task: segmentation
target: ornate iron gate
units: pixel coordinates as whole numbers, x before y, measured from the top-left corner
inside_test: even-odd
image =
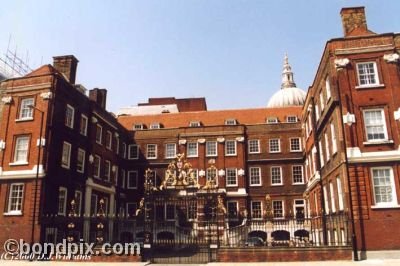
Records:
[[[165,178],[160,187],[155,187],[153,173],[149,168],[145,175],[145,196],[141,202],[138,214],[144,221],[145,228],[144,251],[144,257],[154,263],[204,263],[216,260],[217,249],[224,233],[225,217],[226,211],[223,204],[223,196],[215,186],[215,177],[211,176],[203,187],[199,185],[193,175],[190,164],[183,160],[183,156],[178,156],[176,161],[170,164],[166,173]]]

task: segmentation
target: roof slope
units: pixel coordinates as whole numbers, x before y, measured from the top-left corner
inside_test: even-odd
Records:
[[[285,122],[287,116],[295,116],[300,117],[302,106],[295,106],[297,107],[273,108],[240,109],[232,110],[225,110],[207,111],[193,112],[171,113],[152,115],[130,116],[119,116],[118,120],[126,129],[132,129],[134,124],[140,124],[149,125],[152,123],[160,123],[165,128],[171,128],[188,127],[191,121],[197,121],[201,122],[202,126],[213,126],[224,125],[226,119],[235,119],[240,124],[248,125],[253,124],[263,124],[266,122],[266,118],[271,117],[277,117],[280,122]]]

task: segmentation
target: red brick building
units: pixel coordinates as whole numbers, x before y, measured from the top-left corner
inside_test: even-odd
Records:
[[[395,93],[400,87],[399,54],[400,38],[399,34],[376,34],[367,29],[364,8],[346,8],[341,11],[345,36],[327,42],[313,83],[306,94],[296,87],[288,60],[285,55],[281,88],[270,100],[266,108],[208,111],[205,98],[152,98],[136,107],[122,108],[117,117],[106,110],[107,90],[94,88],[87,93],[84,87],[75,83],[78,60],[72,56],[55,57],[53,65],[45,65],[23,77],[4,80],[0,85],[0,206],[1,242],[9,238],[56,242],[65,237],[66,218],[71,210],[71,200],[75,201],[75,213],[84,218],[95,216],[101,210],[111,217],[136,217],[144,191],[144,178],[147,168],[155,173],[152,181],[156,187],[162,186],[172,161],[183,154],[188,163],[198,184],[203,187],[215,179],[217,193],[223,197],[227,221],[224,229],[246,224],[247,219],[253,222],[246,230],[246,235],[255,235],[270,245],[274,239],[289,240],[302,238],[296,228],[284,229],[271,226],[271,220],[278,224],[288,218],[294,219],[291,224],[304,226],[304,219],[321,218],[322,223],[307,229],[307,242],[317,246],[352,245],[359,251],[390,250],[400,249],[400,242],[393,234],[393,228],[400,225],[399,137],[400,99]],[[107,240],[120,239],[123,234],[130,242],[141,237],[134,227],[121,228],[113,221],[108,224]],[[78,237],[88,241],[95,240],[95,229],[89,219],[83,219],[78,228]],[[177,209],[165,204],[160,220],[175,220]],[[348,217],[351,224],[333,224],[334,217]],[[202,209],[193,210],[200,215]],[[256,228],[253,224],[263,224]]]
[[[320,215],[324,213],[330,217],[344,212],[354,218],[354,237],[358,248],[364,257],[366,250],[394,250],[400,248],[400,241],[393,234],[393,228],[400,226],[399,194],[400,190],[399,175],[399,128],[398,119],[399,98],[397,94],[400,84],[399,57],[398,53],[400,42],[399,34],[376,34],[368,29],[363,6],[354,8],[342,8],[341,15],[345,37],[333,39],[327,42],[313,83],[308,92],[302,115],[304,127],[306,168],[308,182],[305,195],[310,205],[310,212],[314,215]],[[329,230],[329,225],[325,236],[320,231],[320,241],[337,241],[344,236],[344,231]]]

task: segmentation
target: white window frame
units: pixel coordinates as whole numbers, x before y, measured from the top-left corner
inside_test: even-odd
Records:
[[[217,141],[206,141],[206,157],[217,157],[218,155],[218,145]],[[209,145],[211,144],[215,145],[215,150],[214,150],[215,152],[213,153],[212,154]]]
[[[105,177],[107,181],[110,181],[111,175],[111,162],[109,160],[105,160],[104,163],[104,169],[105,169],[104,173],[104,177]]]
[[[225,176],[226,180],[226,187],[237,187],[238,185],[238,181],[237,168],[226,168],[226,172]],[[228,175],[229,177],[228,173],[230,172],[232,171],[234,172],[234,176],[235,180],[234,184],[229,184],[228,181]]]
[[[281,142],[280,138],[271,138],[273,139],[269,139],[269,153],[280,153],[281,151]],[[273,152],[272,148],[272,144],[270,144],[274,141],[278,140],[276,141],[278,141],[278,150],[275,151],[275,149]]]
[[[374,206],[372,207],[398,207],[397,197],[396,192],[396,186],[394,180],[394,175],[393,168],[391,167],[383,166],[381,167],[371,167],[371,182],[373,190],[373,198]],[[377,202],[376,195],[376,189],[374,183],[374,176],[373,174],[374,170],[389,170],[389,174],[390,174],[389,178],[391,190],[391,194],[392,200],[391,202]]]
[[[290,152],[301,152],[302,150],[302,145],[301,138],[291,138],[289,139],[290,145]],[[299,148],[298,150],[294,149],[293,150],[292,140],[296,140],[296,139],[298,140]]]
[[[190,141],[192,142],[187,142],[187,158],[198,157],[198,144],[196,140],[196,142],[194,141]],[[190,152],[189,152],[191,148],[190,146],[193,144],[197,145],[196,146],[195,151],[196,149],[196,154],[190,154]],[[192,148],[194,148],[193,146]]]
[[[112,137],[113,139],[112,132],[108,130],[106,132],[106,148],[110,150],[112,149]]]
[[[74,128],[74,120],[75,112],[75,108],[68,104],[66,105],[65,118],[65,126],[66,126],[72,129]],[[71,117],[69,120],[68,117],[68,110],[71,111]]]
[[[360,88],[371,87],[375,86],[380,85],[379,75],[378,72],[377,63],[374,61],[365,61],[367,62],[362,62],[356,63],[356,70],[358,85],[356,88]],[[363,65],[371,64],[372,63],[373,65],[374,72],[373,74],[375,79],[375,83],[371,83],[361,84],[360,73],[360,66]]]
[[[329,143],[330,143],[329,139],[328,135],[329,137],[327,130],[324,134],[325,144],[326,159],[327,163],[329,161],[331,156],[330,151]]]
[[[26,164],[28,163],[30,144],[30,136],[26,135],[18,135],[20,136],[16,136],[15,141],[14,154],[13,163],[20,164]],[[19,143],[22,139],[26,140],[26,150],[24,146],[24,149],[19,148],[20,144]],[[20,157],[22,157],[18,154],[23,152],[24,154],[25,160],[17,159]]]
[[[68,196],[68,192],[67,188],[63,187],[59,187],[58,200],[58,206],[57,204],[58,210],[58,215],[62,215],[65,216],[66,214],[66,209]],[[65,194],[63,200],[64,200],[63,205],[63,209],[60,213],[60,198],[61,200],[60,196],[60,192],[62,191],[66,193]]]
[[[338,177],[337,175],[336,180],[337,193],[338,199],[339,211],[343,211],[344,209],[344,197],[342,183],[339,175]]]
[[[201,122],[199,121],[190,121],[189,126],[190,127],[200,127],[201,126]]]
[[[262,180],[261,167],[249,167],[249,182],[250,186],[262,186]],[[255,170],[253,169],[258,169],[258,176],[252,176],[256,173],[251,170]],[[252,179],[257,177],[259,182],[258,183],[254,183]]]
[[[137,189],[138,187],[138,171],[134,170],[136,171],[128,171],[127,178],[127,189]],[[129,174],[134,173],[135,175],[133,176],[136,180],[136,184],[134,187],[131,183],[131,175]]]
[[[277,124],[278,122],[278,118],[276,117],[267,117],[266,122],[266,124]]]
[[[8,199],[7,208],[7,215],[22,215],[23,208],[24,202],[25,184],[23,183],[14,183],[10,184]],[[10,209],[12,208],[12,200],[14,197],[12,197],[14,187],[16,187],[18,186],[23,188],[17,190],[18,196],[17,194],[16,201],[16,207],[20,206],[14,210]],[[20,193],[21,195],[21,196],[19,195]]]
[[[297,116],[292,115],[288,115],[290,116],[287,116],[286,121],[288,123],[297,123],[298,121],[298,120]],[[294,119],[294,121],[290,121],[293,120]]]
[[[336,213],[336,202],[335,197],[336,193],[334,193],[334,188],[333,183],[331,180],[329,183],[330,197],[331,207],[332,213]]]
[[[147,144],[146,147],[146,158],[149,159],[157,159],[157,144]],[[150,152],[154,152],[154,154],[155,155],[153,156],[149,156],[149,153]],[[151,147],[155,148],[153,149],[155,150],[150,150],[152,149]],[[153,154],[150,154],[151,155],[153,155]]]
[[[176,147],[176,143],[166,143],[165,146],[165,158],[169,159],[170,158],[175,158],[176,156],[176,152],[177,154],[176,149],[177,151]],[[173,149],[173,153],[174,154],[170,153]]]
[[[75,190],[75,192],[74,196],[75,200],[76,211],[78,215],[81,215],[82,207],[82,191],[78,190]],[[78,201],[78,205],[76,202],[76,201]]]
[[[322,142],[320,139],[318,142],[320,154],[320,164],[321,168],[324,166],[325,162],[324,156],[324,152],[322,148]]]
[[[271,181],[271,186],[279,186],[283,185],[283,178],[282,167],[280,166],[272,166],[270,167]],[[273,170],[275,169],[279,169],[279,175],[280,173],[279,179],[280,177],[280,182],[278,183],[274,183],[273,180],[274,179],[273,176]]]
[[[321,113],[322,113],[325,107],[325,101],[323,93],[323,92],[322,88],[321,91],[319,93],[319,99],[320,97],[319,101],[320,99]]]
[[[160,123],[151,123],[150,125],[150,129],[154,129],[152,130],[156,129],[160,129],[161,128]]]
[[[144,125],[140,123],[138,124],[134,124],[133,126],[133,130],[143,130],[144,129]]]
[[[260,200],[252,200],[251,203],[251,218],[254,220],[261,220],[263,217],[263,202]],[[260,203],[260,217],[254,217],[253,212],[253,204],[255,203]]]
[[[237,141],[235,140],[226,140],[225,143],[225,156],[237,156]],[[231,151],[229,149],[229,148],[233,148],[228,146],[228,143],[234,143],[234,151],[232,154]]]
[[[96,130],[95,134],[96,134],[95,140],[96,138],[96,143],[100,144],[101,146],[102,144],[102,138],[103,128],[100,124],[96,124]],[[100,132],[99,136],[98,133],[98,132]],[[99,130],[101,131],[98,131]]]
[[[304,169],[303,165],[292,165],[292,181],[294,185],[297,185],[304,184]],[[294,173],[294,168],[296,167],[300,167],[301,169],[301,173],[302,181],[300,182],[295,182]]]
[[[94,170],[93,171],[93,176],[96,178],[100,178],[101,170],[101,157],[99,155],[95,155],[94,157],[93,166]],[[97,168],[97,170],[95,166],[97,165],[95,163],[96,161],[97,158],[99,163]]]
[[[284,200],[272,200],[272,204],[273,218],[276,219],[284,219],[285,217],[285,204]],[[282,208],[282,216],[276,217],[275,214],[276,216],[275,212],[274,203],[276,203],[279,202],[283,205],[281,206]]]
[[[80,134],[84,136],[87,136],[88,121],[88,117],[86,115],[82,114],[81,113],[80,126]]]
[[[331,130],[331,134],[332,150],[332,156],[337,153],[337,141],[336,136],[335,127],[332,121],[330,125]]]
[[[323,185],[323,193],[324,197],[325,211],[326,214],[329,214],[330,212],[329,200],[328,191],[326,185]]]
[[[86,154],[85,150],[84,150],[80,148],[78,148],[77,155],[77,168],[76,166],[77,172],[82,173],[84,173],[85,167]],[[83,161],[81,163],[81,167],[79,167],[79,156],[80,158],[79,154],[83,154]]]
[[[22,98],[21,100],[19,108],[18,120],[22,121],[25,120],[32,120],[33,118],[34,110],[35,109],[28,106],[33,105],[31,106],[35,105],[35,98],[33,97]],[[26,104],[27,101],[32,101],[32,103],[30,103]],[[24,113],[26,110],[26,114]]]
[[[251,154],[259,154],[261,152],[260,149],[260,140],[258,139],[250,139],[252,140],[248,140],[248,153]],[[252,147],[257,147],[255,148],[258,150],[254,151],[254,148],[252,152]],[[253,144],[257,143],[256,144],[256,145]]]
[[[68,142],[64,141],[63,144],[61,160],[61,166],[66,169],[70,169],[71,155],[72,145]],[[68,149],[68,156],[66,161],[64,161],[64,155],[65,149],[66,147],[70,147]]]
[[[237,125],[237,120],[233,118],[229,119],[226,119],[225,121],[225,125]]]
[[[131,160],[135,160],[139,158],[139,146],[136,144],[129,144],[128,147],[128,159]],[[133,157],[132,147],[133,148],[137,149],[136,150],[136,157]]]
[[[363,109],[363,117],[364,123],[365,137],[367,142],[370,143],[377,143],[381,142],[388,141],[388,135],[386,121],[385,112],[384,108],[375,108],[371,109]],[[383,139],[375,139],[369,140],[368,137],[368,132],[367,128],[368,126],[366,122],[366,112],[374,112],[376,111],[380,111],[382,116],[382,125],[383,129],[384,137]],[[373,124],[372,126],[374,126]]]
[[[331,93],[330,80],[328,75],[325,80],[325,87],[326,95],[327,103],[331,97]]]
[[[97,194],[93,194],[92,192],[90,200],[91,207],[90,205],[90,210],[91,212],[93,207],[93,212],[89,215],[93,216],[97,215],[98,198],[98,195]],[[95,197],[94,204],[96,205],[92,206],[93,200]]]

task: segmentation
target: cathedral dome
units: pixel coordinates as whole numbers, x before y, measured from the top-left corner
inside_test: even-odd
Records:
[[[270,99],[266,107],[279,107],[296,106],[300,106],[304,104],[306,96],[306,94],[302,89],[297,88],[293,78],[293,73],[289,64],[287,55],[285,55],[284,61],[284,65],[282,75],[282,81],[281,90],[275,93]]]

